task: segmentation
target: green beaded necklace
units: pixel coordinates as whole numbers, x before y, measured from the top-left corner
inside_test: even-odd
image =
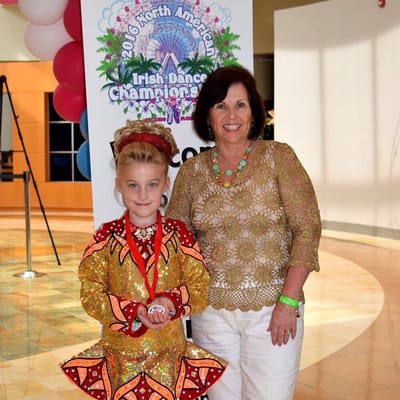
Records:
[[[247,159],[253,147],[249,146],[246,149],[242,158],[235,169],[229,169],[225,171],[222,171],[218,163],[218,156],[219,154],[217,150],[214,150],[212,163],[213,171],[215,179],[218,184],[227,188],[231,186],[231,182],[225,181],[223,177],[225,175],[229,177],[235,174],[237,175],[241,173],[247,164]]]

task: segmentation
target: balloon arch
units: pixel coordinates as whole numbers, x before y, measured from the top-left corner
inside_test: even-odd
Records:
[[[80,171],[86,178],[90,180],[89,153],[87,123],[86,96],[81,21],[80,0],[0,0],[0,5],[18,5],[21,14],[28,21],[24,35],[24,39],[27,49],[37,58],[44,61],[53,60],[53,71],[58,84],[54,91],[53,104],[56,111],[63,119],[80,124],[81,132],[85,139],[78,150],[77,159],[77,165]]]

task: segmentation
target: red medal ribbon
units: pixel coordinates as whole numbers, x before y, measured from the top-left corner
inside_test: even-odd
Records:
[[[125,215],[125,224],[127,241],[132,255],[135,262],[138,266],[141,273],[145,281],[145,285],[150,296],[150,301],[154,300],[156,292],[156,288],[158,279],[158,270],[157,265],[159,257],[161,251],[162,231],[162,221],[161,214],[158,210],[157,215],[157,227],[155,235],[154,252],[154,269],[152,285],[150,286],[146,270],[145,262],[132,236],[132,234],[129,217],[129,211],[127,211]]]

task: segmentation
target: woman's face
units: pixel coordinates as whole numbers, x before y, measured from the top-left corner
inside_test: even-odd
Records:
[[[228,89],[226,97],[220,102],[211,107],[209,113],[209,123],[215,136],[215,142],[220,145],[225,144],[231,144],[243,142],[247,142],[251,126],[252,114],[247,91],[245,87],[242,83],[233,83]]]

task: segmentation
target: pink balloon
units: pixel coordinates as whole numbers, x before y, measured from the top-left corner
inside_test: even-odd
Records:
[[[67,31],[72,38],[78,42],[82,42],[82,30],[81,17],[80,0],[69,0],[68,4],[64,12],[64,24]]]
[[[18,0],[19,8],[22,15],[26,18],[28,22],[38,25],[49,25],[54,23],[63,17],[64,12],[68,2],[68,0]]]
[[[0,0],[0,4],[5,5],[13,5],[18,4],[18,0]]]
[[[72,91],[67,89],[59,83],[54,92],[53,99],[53,104],[55,109],[60,116],[65,120],[73,122],[79,122],[81,117],[82,113],[86,107],[86,100],[84,92]]]
[[[75,41],[73,41],[64,45],[55,55],[53,65],[53,71],[57,81],[69,90],[81,91],[85,92],[85,77],[84,73],[83,50],[82,44]]]
[[[65,44],[73,40],[68,34],[65,29],[62,18],[54,24],[44,26],[42,25],[37,25],[29,23],[26,27],[24,35],[25,44],[27,48],[33,55],[41,60],[52,60],[59,49]]]

